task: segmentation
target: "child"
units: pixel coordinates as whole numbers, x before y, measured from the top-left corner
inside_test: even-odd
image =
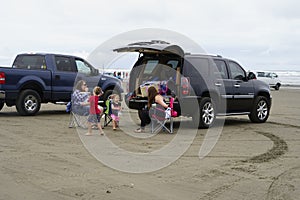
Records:
[[[120,111],[121,111],[121,107],[120,98],[118,94],[115,94],[112,98],[111,109],[112,113],[111,115],[113,127],[113,130],[116,130],[117,125],[118,126]]]
[[[98,105],[98,100],[100,95],[101,97],[102,93],[103,93],[101,88],[97,86],[93,89],[93,95],[89,97],[90,108],[88,120],[88,133],[84,134],[88,136],[91,135],[92,135],[92,124],[97,124],[98,130],[99,128],[100,135],[104,135],[104,133],[101,126],[100,121],[100,113],[103,111],[101,111],[99,106]]]

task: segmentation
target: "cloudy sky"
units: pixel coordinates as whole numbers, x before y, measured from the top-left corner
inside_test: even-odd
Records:
[[[22,52],[53,52],[74,54],[86,57],[100,45],[118,35],[129,31],[147,28],[164,29],[179,33],[194,41],[210,54],[218,54],[236,60],[247,69],[258,69],[263,68],[267,69],[300,70],[300,2],[296,0],[254,0],[250,1],[236,0],[212,0],[208,1],[196,0],[153,0],[149,1],[135,0],[118,1],[114,0],[107,1],[97,0],[54,0],[50,1],[42,0],[1,0],[0,15],[0,65],[10,65],[15,55]]]

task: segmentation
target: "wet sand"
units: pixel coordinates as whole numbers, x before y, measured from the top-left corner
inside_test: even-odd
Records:
[[[241,116],[227,117],[220,137],[215,147],[205,158],[199,159],[198,155],[200,147],[206,134],[206,130],[198,130],[196,136],[188,150],[176,161],[164,168],[153,172],[136,174],[123,172],[113,169],[103,164],[93,157],[84,146],[79,136],[83,130],[68,127],[69,115],[65,113],[65,106],[54,105],[50,104],[44,105],[38,115],[31,117],[22,117],[18,115],[14,108],[4,107],[0,113],[0,161],[0,199],[108,199],[204,199],[250,199],[298,199],[300,192],[300,162],[299,158],[300,148],[300,107],[299,103],[300,95],[300,88],[282,88],[278,91],[272,90],[273,102],[269,120],[263,124],[254,124],[249,121],[247,116]],[[107,137],[121,148],[134,152],[145,153],[159,149],[169,142],[174,136],[163,132],[150,139],[135,138],[123,133],[122,129],[114,132],[111,126],[104,128]],[[132,116],[137,120],[137,115],[133,112]],[[134,130],[136,126],[125,128]],[[175,121],[175,128],[179,125]],[[121,127],[125,125],[121,123]]]

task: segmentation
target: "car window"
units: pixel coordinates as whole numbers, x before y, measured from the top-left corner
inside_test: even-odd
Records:
[[[200,72],[200,74],[203,77],[208,77],[209,71],[209,60],[205,58],[187,58],[185,61],[185,66],[183,70],[183,74],[190,77],[198,77]]]
[[[148,74],[146,75],[152,74],[153,71],[158,64],[159,62],[159,60],[147,60],[144,71],[144,74]]]
[[[223,79],[228,79],[228,75],[225,61],[221,60],[214,60],[214,62],[217,68],[215,72],[214,73],[216,77],[219,77]]]
[[[230,70],[231,78],[237,80],[243,80],[245,77],[245,72],[237,63],[230,61],[229,62],[229,66]]]
[[[55,56],[55,61],[57,70],[59,71],[70,72],[74,72],[74,69],[72,68],[71,59],[69,57],[59,56]]]
[[[276,73],[272,73],[271,76],[275,78],[278,78],[278,75]]]
[[[92,70],[88,63],[85,62],[81,60],[77,59],[75,61],[78,72],[81,73],[89,75],[92,74]]]
[[[265,73],[263,72],[257,72],[257,77],[265,77]]]
[[[172,67],[172,69],[176,70],[177,67],[179,62],[178,60],[169,60],[167,63],[168,66]]]
[[[45,70],[47,68],[44,56],[38,55],[21,55],[17,57],[13,65],[13,68],[31,69],[33,69],[38,70],[36,69]]]

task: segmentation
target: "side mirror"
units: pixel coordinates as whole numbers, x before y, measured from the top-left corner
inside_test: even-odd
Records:
[[[256,79],[256,75],[252,72],[249,72],[247,77],[248,79],[249,80]]]

